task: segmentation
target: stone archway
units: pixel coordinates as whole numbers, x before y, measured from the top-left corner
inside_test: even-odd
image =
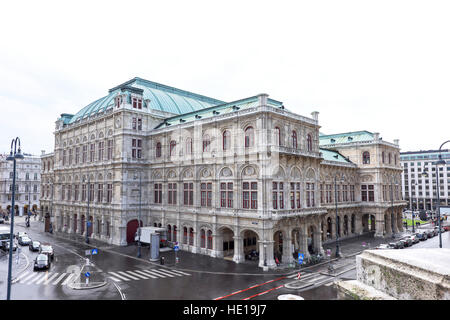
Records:
[[[81,218],[80,230],[80,234],[83,235],[85,231],[85,224],[86,226],[85,219],[85,215],[82,215]]]
[[[333,235],[333,229],[332,225],[333,226],[331,217],[329,217],[327,218],[326,231],[326,236],[327,234],[326,239],[328,240],[332,239]]]
[[[350,230],[353,235],[356,231],[356,218],[355,214],[352,214],[351,217],[351,221],[350,226],[351,224],[350,229],[352,230]]]
[[[370,231],[375,231],[376,229],[376,216],[374,215],[370,215]]]
[[[130,220],[127,224],[126,231],[126,239],[128,244],[133,243],[135,240],[135,235],[137,231],[139,224],[142,228],[143,224],[141,220],[140,223],[139,223],[137,219],[132,219],[134,220]]]
[[[218,251],[218,255],[228,260],[232,260],[232,259],[234,255],[235,247],[234,238],[235,236],[233,230],[227,227],[223,227],[218,230],[217,238],[216,240],[218,245],[214,247],[216,247]]]
[[[274,234],[273,239],[274,243],[274,247],[273,249],[274,255],[280,262],[282,261],[283,251],[283,235],[282,231],[276,231]]]
[[[247,261],[248,260],[253,260],[257,261],[259,259],[256,259],[257,255],[259,255],[260,248],[259,244],[260,240],[258,235],[255,231],[251,230],[245,230],[241,232],[242,237],[244,254]]]
[[[315,249],[315,236],[314,238],[315,230],[316,228],[313,226],[309,226],[308,230],[307,231],[307,239],[308,251],[310,254],[314,254],[316,250]]]

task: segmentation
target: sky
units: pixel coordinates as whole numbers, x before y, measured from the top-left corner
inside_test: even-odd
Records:
[[[0,152],[9,152],[12,138],[20,137],[23,152],[40,155],[42,150],[53,151],[55,122],[62,112],[74,114],[85,106],[108,93],[109,89],[135,77],[139,77],[178,88],[226,101],[232,101],[262,93],[282,102],[288,110],[310,118],[313,111],[319,111],[320,132],[327,134],[364,130],[380,133],[384,141],[399,139],[401,151],[438,149],[441,144],[450,139],[450,1],[423,1],[364,1],[301,1],[233,1],[132,1],[51,1],[10,1],[3,3],[0,24]]]

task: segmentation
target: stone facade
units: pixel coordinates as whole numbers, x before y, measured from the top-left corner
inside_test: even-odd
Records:
[[[396,179],[400,182],[401,166],[381,164],[377,156],[383,148],[399,154],[398,144],[387,143],[377,137],[365,142],[326,145],[327,149],[321,149],[318,119],[318,112],[313,112],[311,118],[298,115],[285,109],[282,103],[270,99],[264,94],[222,105],[179,115],[149,108],[151,101],[137,91],[126,92],[127,86],[119,86],[112,107],[73,122],[73,115],[63,114],[56,123],[53,173],[54,189],[52,217],[55,232],[66,232],[89,236],[116,245],[125,245],[133,240],[139,217],[143,226],[162,226],[168,229],[168,241],[178,241],[181,250],[242,262],[251,250],[259,251],[259,266],[275,267],[275,256],[284,263],[292,262],[297,252],[302,252],[306,255],[323,252],[322,244],[336,238],[336,223],[341,238],[356,236],[364,232],[375,231],[378,237],[402,230],[401,213],[404,204],[395,188],[393,204],[383,193],[383,188]],[[371,185],[371,200],[362,201],[361,184]],[[361,164],[362,150],[370,152],[373,159],[369,165]],[[136,108],[132,98],[145,101],[144,108]],[[86,230],[86,216],[93,225]],[[336,218],[336,194],[338,218]],[[339,190],[334,189],[335,182]]]

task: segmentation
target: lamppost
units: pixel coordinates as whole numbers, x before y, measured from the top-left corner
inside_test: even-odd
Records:
[[[141,171],[139,171],[139,201],[138,220],[138,250],[137,257],[140,258],[141,256],[141,190],[142,186],[141,181]],[[135,174],[134,179],[137,179],[137,175],[136,176]]]
[[[335,230],[336,234],[336,250],[335,257],[337,258],[341,257],[339,241],[339,227],[340,221],[338,221],[338,206],[337,201],[338,203],[337,190],[337,174],[334,179],[335,195],[335,216],[336,226]],[[344,180],[342,177],[340,181],[343,182]]]
[[[391,213],[391,225],[392,237],[395,238],[394,227],[394,178],[395,180],[394,176],[391,176]],[[395,186],[398,186],[398,184],[399,183],[395,182]]]
[[[7,300],[10,300],[11,290],[12,263],[13,242],[14,234],[14,217],[15,195],[16,168],[16,159],[22,159],[25,157],[21,153],[20,140],[17,136],[15,140],[14,138],[11,143],[11,148],[10,155],[6,159],[9,161],[13,161],[13,179],[12,198],[10,230],[9,254],[8,269],[7,297]],[[19,147],[16,153],[17,141],[19,143]],[[14,144],[14,149],[12,148]]]
[[[441,165],[445,165],[446,161],[442,159],[441,150],[444,145],[449,142],[450,142],[450,140],[448,140],[441,144],[440,148],[439,149],[439,153],[438,158],[439,160],[434,163],[436,167],[436,184],[437,202],[436,209],[438,221],[439,233],[439,248],[442,248],[441,226],[440,207],[440,198],[439,177],[439,173],[438,166]],[[426,177],[428,176],[428,172],[426,167],[422,174]]]

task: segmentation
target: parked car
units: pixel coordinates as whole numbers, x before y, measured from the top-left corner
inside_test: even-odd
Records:
[[[433,229],[428,229],[426,230],[428,238],[432,238],[433,237],[436,235]]]
[[[405,243],[405,247],[409,247],[413,245],[413,240],[409,237],[411,236],[407,236],[402,238],[401,237],[400,241],[404,241]]]
[[[28,236],[21,236],[18,241],[19,244],[23,246],[25,245],[29,245],[32,241]]]
[[[420,240],[417,236],[416,234],[413,234],[409,236],[412,241],[413,244],[415,244],[419,242]]]
[[[40,242],[36,241],[32,241],[29,245],[29,250],[34,251],[39,251],[40,247]]]
[[[10,241],[3,241],[2,244],[2,249],[5,251],[9,251],[10,245]],[[13,243],[13,249],[11,250],[16,251],[17,247],[17,245],[14,240]]]
[[[2,215],[1,217],[0,215],[0,224],[4,224],[5,220]]]
[[[419,240],[419,241],[423,241],[426,240],[425,236],[423,232],[418,232],[415,234],[416,236]]]
[[[17,232],[15,236],[16,238],[17,239],[18,239],[23,236],[28,236],[26,232]]]
[[[409,247],[409,244],[407,240],[405,239],[400,239],[399,241],[403,243],[403,248],[408,247]]]
[[[40,246],[39,253],[46,254],[52,259],[54,258],[54,252],[52,246],[49,244],[41,244]]]
[[[389,246],[395,249],[403,249],[404,247],[404,242],[402,241],[397,241],[389,243]]]
[[[50,259],[48,255],[46,254],[39,254],[36,258],[34,262],[34,271],[44,269],[49,269],[50,267]]]
[[[378,250],[383,249],[392,249],[394,248],[389,245],[391,244],[381,244],[376,247],[374,248]]]
[[[450,231],[450,225],[447,225],[443,227],[444,230],[449,231]]]

